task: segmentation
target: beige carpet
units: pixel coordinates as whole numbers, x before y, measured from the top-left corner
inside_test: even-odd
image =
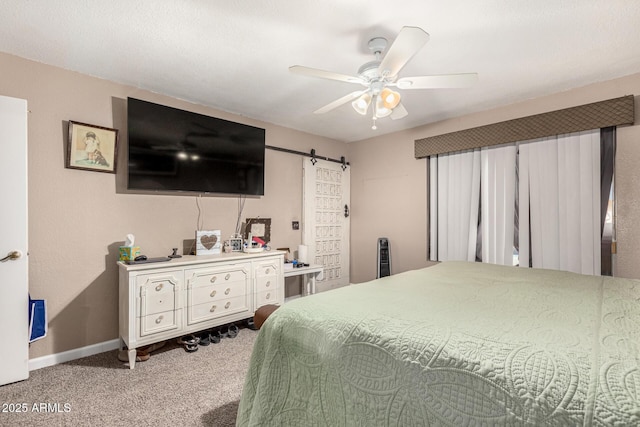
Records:
[[[224,338],[220,343],[202,347],[193,353],[188,353],[173,341],[151,355],[150,360],[137,363],[133,371],[117,359],[117,351],[111,351],[31,372],[28,380],[0,387],[0,426],[197,426],[234,426],[239,401],[254,341],[258,332],[243,327],[236,338]],[[25,413],[3,412],[17,409],[16,404],[27,409]]]

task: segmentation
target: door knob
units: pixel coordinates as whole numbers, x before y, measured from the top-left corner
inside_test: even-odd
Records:
[[[8,255],[1,259],[0,258],[0,262],[3,262],[9,260],[15,260],[19,259],[22,255],[23,254],[19,251],[12,251],[8,253]]]

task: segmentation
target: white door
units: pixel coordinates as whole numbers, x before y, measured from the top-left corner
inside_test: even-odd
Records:
[[[317,290],[324,291],[349,284],[349,247],[350,225],[349,217],[345,215],[345,205],[349,210],[350,202],[350,170],[348,166],[343,170],[342,164],[318,159],[314,165],[307,157],[303,161],[304,178],[303,197],[303,244],[308,247],[308,256],[311,263],[323,265],[324,269],[323,275],[318,278]]]
[[[0,344],[0,385],[23,380],[29,377],[28,364],[29,357],[28,346],[28,273],[27,248],[27,102],[24,100],[0,96],[0,195],[2,208],[0,208],[0,259],[4,259],[0,264]]]

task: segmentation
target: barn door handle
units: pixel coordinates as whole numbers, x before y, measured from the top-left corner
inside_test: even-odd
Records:
[[[8,255],[1,259],[0,258],[0,262],[3,262],[9,260],[15,260],[19,259],[22,255],[23,254],[19,251],[12,251],[8,253]]]

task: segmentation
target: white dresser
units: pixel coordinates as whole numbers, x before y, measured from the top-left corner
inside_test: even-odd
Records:
[[[119,332],[122,346],[129,349],[128,355],[130,368],[134,368],[137,348],[161,341],[252,317],[258,308],[267,304],[282,304],[284,300],[284,251],[268,251],[250,254],[235,253],[205,256],[185,256],[165,262],[136,264],[130,265],[119,262]]]

